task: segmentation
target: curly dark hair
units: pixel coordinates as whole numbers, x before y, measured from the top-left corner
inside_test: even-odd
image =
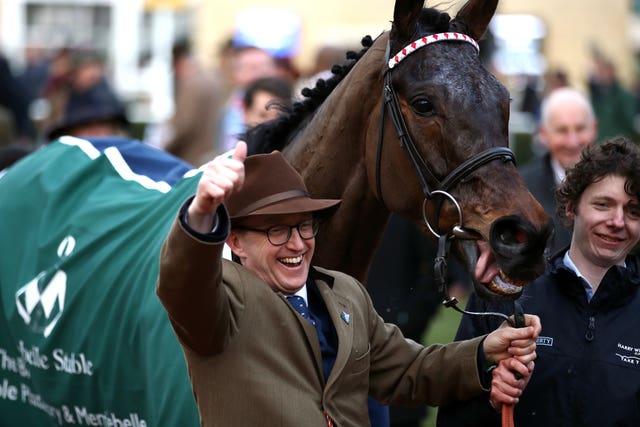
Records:
[[[624,137],[614,137],[601,144],[595,144],[585,148],[578,163],[572,168],[568,170],[565,179],[555,192],[557,208],[556,213],[563,224],[572,229],[573,221],[566,217],[566,209],[573,211],[578,204],[581,196],[588,186],[610,175],[619,176],[625,178],[625,193],[640,200],[640,147],[630,140]]]

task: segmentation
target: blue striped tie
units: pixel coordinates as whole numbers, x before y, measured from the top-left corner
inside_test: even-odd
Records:
[[[308,321],[314,326],[320,347],[321,353],[324,378],[328,378],[335,362],[338,344],[328,311],[325,313],[321,312],[312,314],[303,298],[299,296],[293,295],[287,297],[288,302]],[[317,309],[321,309],[321,307],[313,307]]]

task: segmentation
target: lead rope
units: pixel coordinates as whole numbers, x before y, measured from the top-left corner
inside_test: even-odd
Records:
[[[462,309],[457,306],[458,300],[448,294],[447,279],[447,256],[449,251],[451,240],[454,238],[450,235],[441,235],[438,239],[438,248],[436,257],[434,261],[434,276],[440,292],[444,295],[443,305],[452,308],[461,313],[476,316],[497,316],[507,321],[510,326],[518,328],[525,326],[524,312],[519,302],[514,301],[514,315],[513,320],[505,314],[498,312],[472,312]],[[502,427],[515,427],[514,420],[514,404],[502,404],[501,415]],[[517,378],[520,374],[514,373]]]
[[[514,405],[507,404],[503,404],[501,413],[501,417],[502,427],[515,427],[514,420]]]
[[[502,405],[502,411],[501,415],[502,427],[515,427],[514,418],[514,414],[515,404],[506,404],[506,403]],[[525,327],[524,313],[522,308],[518,301],[514,301],[514,327],[519,328]],[[519,379],[520,375],[518,373],[514,373],[515,377]]]

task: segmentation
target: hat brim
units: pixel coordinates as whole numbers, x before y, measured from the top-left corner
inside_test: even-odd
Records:
[[[299,197],[280,201],[257,209],[241,216],[232,216],[231,220],[236,220],[242,218],[259,215],[275,215],[312,212],[322,216],[331,215],[341,202],[341,200],[329,199],[314,199],[306,197]]]

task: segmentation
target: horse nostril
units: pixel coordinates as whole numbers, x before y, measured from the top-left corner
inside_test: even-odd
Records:
[[[521,221],[514,220],[514,218],[506,217],[497,220],[493,225],[491,232],[492,240],[506,246],[522,245],[527,243],[528,237],[528,232],[523,228]]]
[[[505,243],[514,242],[517,244],[521,244],[526,242],[527,238],[526,233],[522,230],[516,230],[515,232],[509,229],[509,232],[505,232],[500,235],[500,239]]]
[[[514,235],[515,240],[519,243],[524,243],[526,240],[526,234],[524,231],[520,230]]]
[[[543,253],[548,233],[547,226],[538,231],[531,223],[516,216],[504,216],[493,222],[490,232],[490,244],[501,270],[509,277],[524,281],[532,280],[544,271],[544,260]]]

